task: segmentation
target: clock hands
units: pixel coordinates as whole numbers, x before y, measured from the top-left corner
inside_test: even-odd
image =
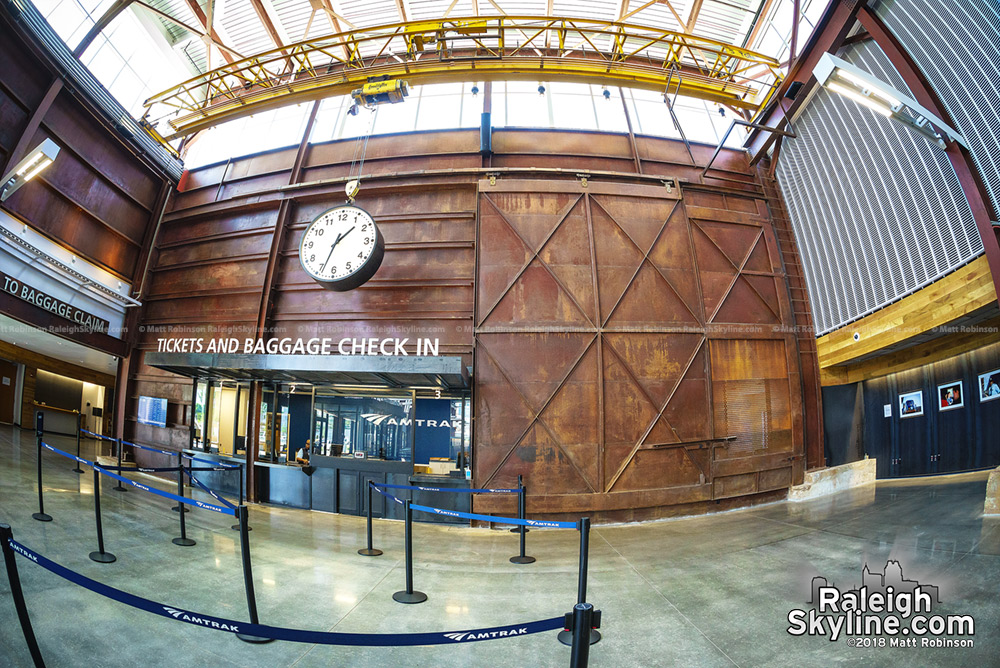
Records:
[[[355,225],[346,232],[338,235],[338,236],[331,247],[330,252],[326,260],[321,267],[320,272],[321,274],[325,270],[327,265],[332,257],[334,251],[336,247],[349,233],[355,229],[356,225]]]

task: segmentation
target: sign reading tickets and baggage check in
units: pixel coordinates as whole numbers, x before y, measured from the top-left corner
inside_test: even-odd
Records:
[[[78,325],[81,329],[90,332],[108,333],[110,326],[109,322],[52,296],[34,287],[0,272],[0,285],[3,291],[17,298],[41,308]]]

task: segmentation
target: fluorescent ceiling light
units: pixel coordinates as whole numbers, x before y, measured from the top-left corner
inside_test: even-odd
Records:
[[[0,181],[3,185],[0,194],[0,202],[4,201],[25,183],[30,180],[52,163],[60,151],[60,147],[50,139],[46,139],[22,160]]]
[[[827,85],[827,88],[841,94],[870,109],[882,115],[887,118],[891,117],[893,112],[890,108],[867,96],[854,90],[837,83],[833,82]]]
[[[823,53],[812,72],[819,84],[901,124],[906,125],[943,149],[947,148],[947,141],[955,141],[968,149],[968,144],[962,135],[911,97],[882,81],[873,75],[830,53]]]

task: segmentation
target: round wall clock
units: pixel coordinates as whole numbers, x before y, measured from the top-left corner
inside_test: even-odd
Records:
[[[371,215],[361,208],[351,205],[343,205],[331,209],[319,215],[307,228],[301,239],[299,257],[302,268],[316,281],[326,289],[337,291],[347,291],[358,287],[370,279],[376,272],[381,264],[384,254],[384,240]]]

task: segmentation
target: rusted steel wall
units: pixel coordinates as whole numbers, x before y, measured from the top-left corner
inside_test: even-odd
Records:
[[[742,153],[723,152],[707,185],[681,143],[657,138],[579,132],[496,130],[491,158],[480,157],[478,131],[461,130],[371,137],[359,204],[374,214],[388,242],[385,261],[373,280],[351,293],[326,292],[313,283],[298,266],[297,243],[313,216],[343,202],[342,187],[354,153],[354,140],[291,147],[186,173],[160,231],[137,360],[162,337],[225,336],[235,328],[249,338],[260,321],[274,329],[264,336],[428,336],[441,338],[441,353],[462,355],[474,368],[476,485],[509,485],[522,473],[529,487],[529,511],[538,516],[594,516],[603,520],[643,518],[745,504],[749,498],[772,498],[803,476],[803,409],[796,340],[786,330],[792,316],[765,192]],[[168,394],[189,413],[191,382],[136,363],[131,394]],[[137,436],[177,448],[187,443],[187,428],[162,430],[136,425]],[[477,510],[507,512],[508,499],[476,498]],[[715,147],[694,145],[694,160],[703,166]],[[636,178],[636,154],[643,175],[675,180],[670,190],[658,179]],[[581,182],[580,170],[606,171]],[[273,281],[267,284],[269,260],[274,262]]]
[[[802,476],[802,406],[795,343],[780,326],[791,317],[780,261],[764,198],[755,195],[620,184],[594,179],[587,182],[549,180],[480,182],[476,334],[476,486],[510,486],[520,473],[528,483],[530,510],[547,515],[591,513],[604,520],[642,519],[705,506],[714,502],[785,489]],[[504,509],[503,499],[480,497],[475,506],[482,511]]]

